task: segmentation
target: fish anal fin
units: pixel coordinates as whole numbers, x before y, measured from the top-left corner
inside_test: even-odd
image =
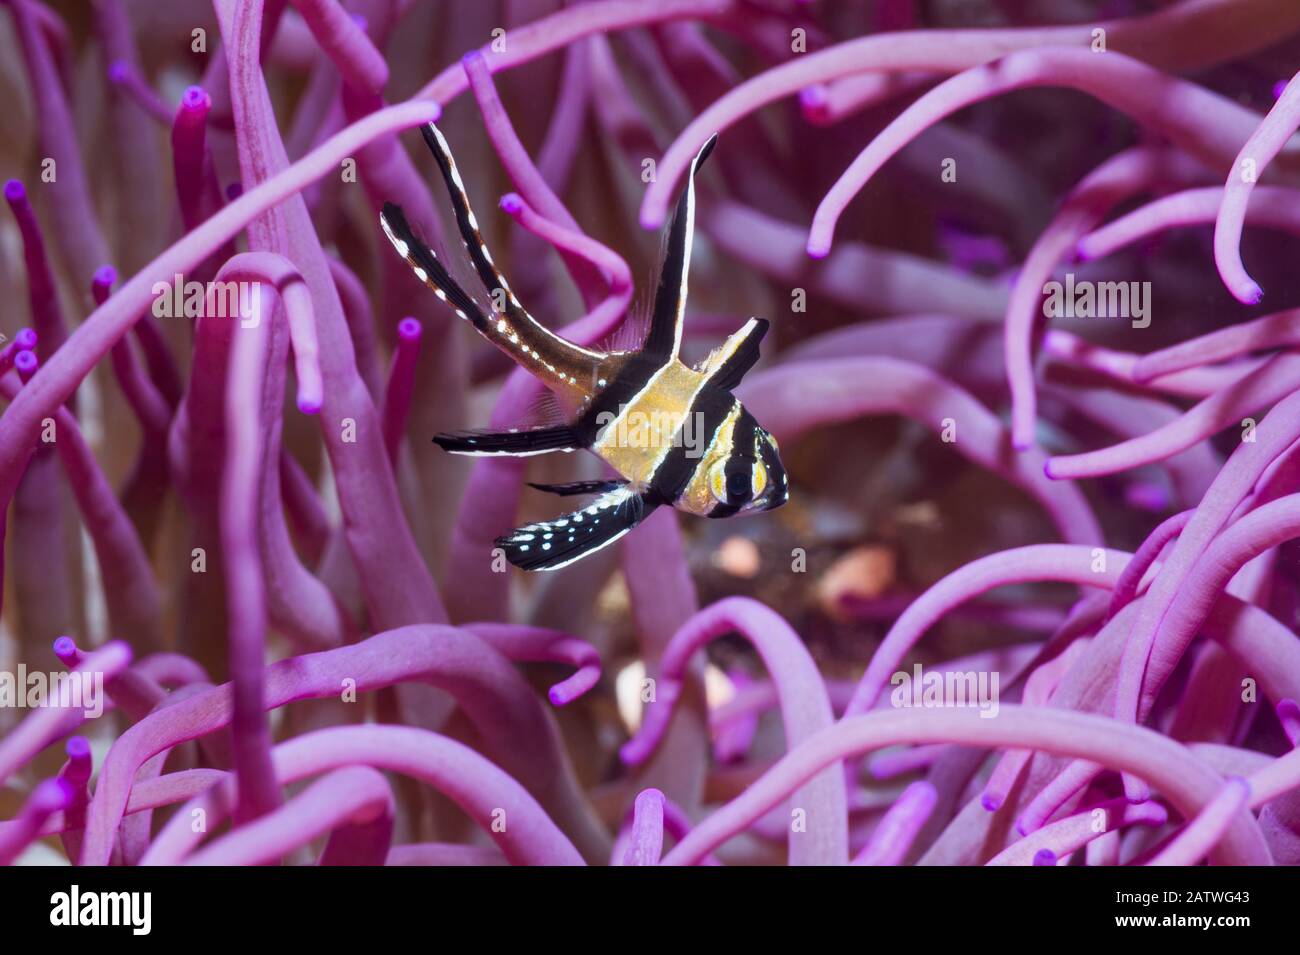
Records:
[[[502,549],[510,563],[525,570],[534,571],[558,570],[617,541],[643,520],[657,505],[641,494],[620,487],[606,493],[587,507],[551,520],[527,525],[509,532],[496,540],[496,546]]]

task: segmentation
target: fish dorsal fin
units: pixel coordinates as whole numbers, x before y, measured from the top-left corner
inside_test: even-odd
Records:
[[[695,174],[712,152],[717,140],[716,133],[702,147],[692,162],[685,187],[679,200],[667,233],[663,258],[652,310],[649,329],[642,348],[648,354],[676,359],[680,351],[695,219]]]
[[[732,391],[739,385],[743,377],[760,357],[760,343],[771,325],[766,319],[752,318],[743,327],[731,335],[706,358],[697,369],[710,383],[726,391]]]

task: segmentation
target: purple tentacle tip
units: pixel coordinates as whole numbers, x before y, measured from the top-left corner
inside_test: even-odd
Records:
[[[117,83],[125,82],[129,75],[129,67],[126,62],[119,60],[115,60],[108,65],[107,72],[107,76],[110,82]]]
[[[26,192],[24,185],[19,179],[9,179],[5,183],[3,188],[5,197],[9,202],[14,203],[18,202],[25,198]]]
[[[1055,866],[1058,860],[1055,852],[1048,848],[1038,849],[1034,856],[1032,864],[1035,866]]]
[[[816,84],[805,87],[800,91],[799,98],[802,105],[806,110],[816,111],[825,107],[828,101],[828,90],[824,84]]]
[[[73,638],[67,635],[58,637],[53,643],[52,648],[55,655],[63,662],[68,665],[78,652],[78,648]]]
[[[398,324],[397,332],[399,337],[405,341],[415,341],[420,339],[423,329],[421,322],[416,318],[408,316],[402,319]]]
[[[202,86],[193,85],[186,88],[181,98],[181,106],[190,111],[209,108],[211,104],[210,96]]]
[[[38,335],[35,330],[28,328],[24,328],[15,334],[14,343],[16,349],[29,351],[35,349],[38,343]]]
[[[513,215],[517,214],[523,210],[523,201],[521,196],[517,193],[511,192],[502,196],[499,203],[499,207],[508,214]]]
[[[91,745],[86,737],[76,735],[69,738],[65,745],[65,752],[69,759],[76,760],[80,760],[89,758],[91,754]]]

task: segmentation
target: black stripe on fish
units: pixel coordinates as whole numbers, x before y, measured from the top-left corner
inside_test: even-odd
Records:
[[[646,387],[654,376],[664,369],[670,359],[643,353],[638,353],[630,357],[615,377],[596,393],[583,413],[574,423],[574,428],[588,447],[595,443],[601,429],[620,415]]]
[[[615,542],[639,523],[658,506],[658,502],[620,486],[606,493],[586,507],[550,521],[539,522],[516,529],[498,538],[495,543],[513,565],[529,571],[546,571],[559,569]]]
[[[727,493],[728,503],[720,504],[710,511],[709,518],[731,516],[718,511],[734,507],[733,513],[753,499],[753,488],[752,477],[754,465],[758,458],[756,443],[757,435],[757,424],[751,415],[743,410],[737,417],[730,436],[730,442],[724,467],[724,483]]]
[[[650,327],[642,349],[645,353],[662,357],[674,357],[679,353],[681,339],[694,228],[695,194],[694,180],[696,173],[711,153],[717,141],[717,133],[700,148],[692,163],[685,188],[678,202],[669,230],[664,259],[655,297]]]
[[[673,504],[683,495],[696,472],[704,463],[706,449],[717,439],[719,430],[740,403],[731,395],[708,386],[701,389],[678,430],[673,442],[649,482],[651,491],[661,503]],[[685,439],[684,429],[688,427],[694,427],[697,434],[705,437],[704,447],[692,448]]]
[[[482,456],[491,455],[514,456],[528,456],[558,451],[573,451],[585,446],[570,426],[557,426],[503,432],[481,431],[469,431],[437,434],[432,440],[449,453]]]
[[[707,515],[711,520],[735,516],[753,497],[752,472],[757,456],[756,444],[757,428],[754,418],[742,409],[736,417],[731,433],[725,438],[728,442],[723,460],[724,482],[728,503],[717,502]]]

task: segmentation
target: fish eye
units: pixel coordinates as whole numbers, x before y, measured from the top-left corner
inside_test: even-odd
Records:
[[[712,466],[709,476],[710,492],[719,503],[730,506],[741,506],[753,497],[752,463],[746,459],[738,460],[733,458],[720,461]]]
[[[752,485],[749,471],[732,470],[727,473],[726,480],[726,489],[729,500],[734,503],[748,499],[752,494]]]

